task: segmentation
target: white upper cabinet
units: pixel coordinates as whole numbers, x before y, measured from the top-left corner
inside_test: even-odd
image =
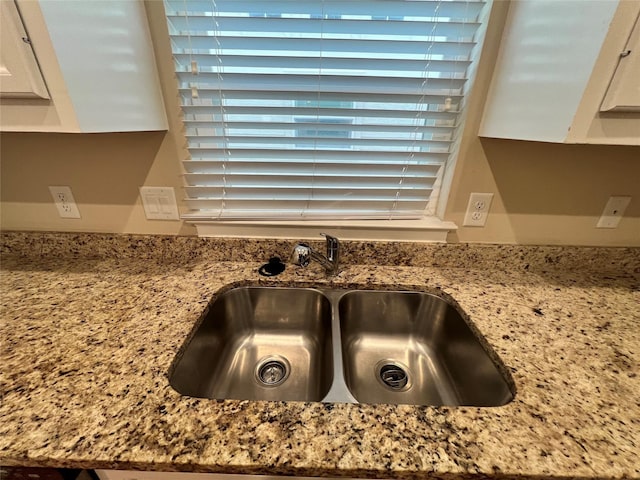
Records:
[[[636,20],[627,42],[620,54],[617,66],[606,93],[600,109],[601,112],[635,112],[640,113],[640,13],[637,13]]]
[[[597,0],[585,1],[563,0],[521,0],[511,3],[479,133],[485,137],[564,143],[576,143],[640,145],[640,0]]]
[[[48,99],[49,95],[21,19],[15,2],[10,0],[0,2],[0,98],[33,98]]]
[[[144,6],[138,0],[48,0],[44,1],[24,0],[0,0],[2,7],[1,25],[2,43],[0,98],[0,131],[80,132],[88,133],[167,130],[167,123]],[[31,91],[18,92],[13,80],[4,82],[12,76],[21,77],[23,84],[30,83]]]

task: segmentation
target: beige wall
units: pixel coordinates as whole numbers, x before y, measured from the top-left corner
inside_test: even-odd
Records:
[[[604,245],[640,245],[640,147],[567,145],[488,139],[474,141],[462,163],[455,188],[448,207],[446,218],[461,226],[470,192],[495,192],[486,228],[461,227],[453,237],[453,241],[534,244]],[[610,195],[632,195],[632,200],[618,229],[596,229],[596,224]]]
[[[488,38],[483,61],[469,106],[466,130],[444,218],[461,225],[470,192],[495,192],[494,202],[485,228],[462,227],[450,237],[450,241],[502,243],[591,245],[640,245],[640,147],[563,145],[478,138],[476,134],[498,44],[498,36],[496,32]],[[157,59],[170,123],[170,132],[95,134],[5,133],[0,136],[1,210],[1,229],[173,234],[195,234],[194,228],[179,221],[149,221],[145,219],[138,193],[138,186],[175,186],[179,198],[182,183],[180,161],[185,155],[169,48],[159,2],[149,2],[147,6],[158,55]],[[596,229],[595,225],[609,195],[632,195],[633,199],[618,229]],[[59,218],[47,189],[47,185],[70,185],[83,215],[80,220]],[[504,17],[506,4],[499,3],[494,22],[499,24]]]
[[[141,132],[137,133],[91,134],[3,133],[0,137],[1,209],[1,229],[173,234],[194,234],[193,228],[178,221],[146,221],[139,197],[138,186],[175,186],[177,190],[182,184],[181,173],[173,137],[165,132]],[[49,185],[70,185],[82,219],[64,219],[59,217],[48,189]]]

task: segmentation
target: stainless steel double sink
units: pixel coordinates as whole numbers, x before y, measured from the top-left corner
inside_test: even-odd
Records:
[[[250,287],[234,288],[214,297],[176,357],[169,374],[170,385],[181,394],[194,397],[218,399],[337,402],[464,406],[501,406],[512,400],[513,392],[506,369],[478,332],[472,329],[455,303],[429,293],[410,291],[350,290],[323,288]]]

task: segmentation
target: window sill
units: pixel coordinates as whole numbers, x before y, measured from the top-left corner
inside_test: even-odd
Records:
[[[453,222],[443,221],[436,217],[426,217],[421,219],[409,220],[362,220],[358,221],[350,220],[322,220],[298,222],[288,221],[222,221],[186,220],[196,226],[197,232],[199,237],[276,238],[317,239],[320,232],[334,234],[342,240],[399,241],[414,242],[427,242],[446,243],[448,233],[457,230],[457,226]]]

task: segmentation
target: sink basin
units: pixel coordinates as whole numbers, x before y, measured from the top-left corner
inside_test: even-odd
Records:
[[[413,292],[354,291],[343,295],[339,303],[340,324],[344,365],[344,378],[350,391],[359,402],[428,405],[498,406],[508,403],[513,397],[506,381],[479,341],[455,307],[443,299],[426,293]]]
[[[218,399],[308,401],[429,405],[499,406],[508,403],[514,397],[504,367],[499,369],[497,357],[489,354],[480,334],[470,328],[455,304],[431,294],[419,292],[267,287],[238,287],[215,297],[202,315],[195,329],[174,361],[169,377],[171,386],[182,395]]]
[[[320,401],[325,397],[331,384],[333,375],[331,325],[331,306],[329,300],[318,290],[303,289],[244,287],[231,290],[218,297],[203,314],[200,324],[175,365],[170,377],[171,386],[181,394],[196,397],[227,399]]]

